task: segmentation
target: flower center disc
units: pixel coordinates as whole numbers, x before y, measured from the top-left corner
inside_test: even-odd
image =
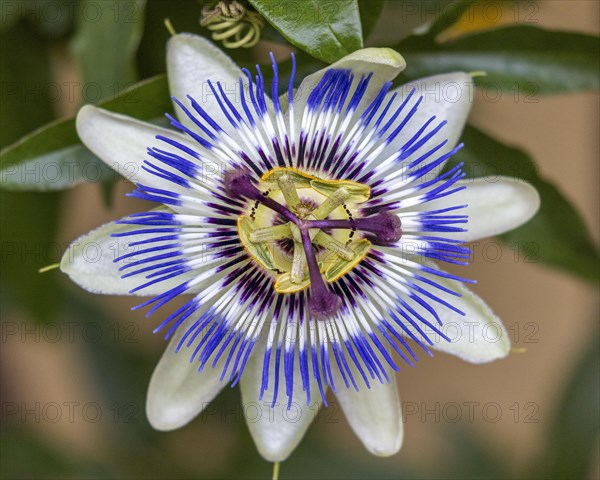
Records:
[[[238,235],[245,249],[254,260],[276,276],[274,287],[278,293],[292,293],[308,288],[311,282],[300,228],[306,222],[317,220],[353,220],[358,214],[357,206],[370,198],[370,188],[366,185],[350,181],[324,180],[292,168],[275,168],[264,174],[258,186],[263,195],[286,207],[296,218],[296,222],[290,221],[259,201],[252,202],[247,213],[238,219]],[[350,271],[366,256],[372,243],[358,234],[353,227],[329,229],[308,228],[310,241],[321,273],[327,282],[333,282]]]

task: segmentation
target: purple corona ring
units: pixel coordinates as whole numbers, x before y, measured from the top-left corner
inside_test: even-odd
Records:
[[[284,460],[299,442],[318,407],[335,399],[369,452],[389,456],[400,449],[403,433],[395,373],[403,365],[414,366],[420,354],[439,350],[479,364],[506,356],[510,343],[502,324],[485,303],[463,285],[471,282],[439,268],[438,262],[466,266],[471,255],[464,242],[505,232],[527,221],[539,207],[538,195],[530,185],[510,179],[466,181],[460,161],[446,162],[462,148],[457,144],[471,105],[471,77],[462,72],[430,77],[394,89],[391,81],[405,66],[402,56],[390,49],[361,49],[298,82],[293,54],[288,84],[282,87],[277,62],[272,58],[272,74],[241,70],[208,40],[182,33],[170,39],[166,63],[176,116],[167,115],[173,128],[162,128],[86,105],[76,118],[80,138],[93,152],[137,185],[131,196],[159,204],[154,208],[106,225],[74,242],[65,255],[60,267],[79,285],[95,293],[149,296],[135,308],[161,317],[157,328],[171,341],[150,382],[146,414],[154,427],[163,431],[178,428],[193,419],[224,386],[240,384],[244,403],[251,402],[261,413],[247,423],[262,456],[273,461]],[[100,261],[89,262],[85,248],[91,243],[102,250]],[[494,343],[484,334],[491,326],[498,335]],[[293,407],[296,421],[286,421]]]

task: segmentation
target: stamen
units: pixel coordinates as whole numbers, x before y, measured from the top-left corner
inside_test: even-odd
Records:
[[[309,301],[309,311],[316,319],[321,320],[333,317],[339,310],[342,304],[341,298],[328,290],[320,272],[313,247],[311,241],[308,228],[303,226],[300,230],[303,245],[309,271],[311,295]]]
[[[290,210],[272,199],[262,194],[253,183],[249,175],[243,172],[233,170],[225,173],[224,178],[224,184],[226,189],[229,194],[248,199],[257,201],[277,212],[292,222],[296,222],[297,218]]]
[[[252,243],[256,243],[269,242],[292,237],[292,232],[290,223],[285,224],[262,228],[252,231],[249,235],[249,239]]]
[[[341,187],[332,194],[316,209],[312,213],[313,216],[319,220],[326,218],[330,214],[338,207],[342,205],[350,196],[350,194],[346,188]]]
[[[370,239],[376,244],[387,245],[399,241],[402,235],[401,222],[398,216],[386,212],[382,212],[374,216],[365,218],[349,219],[316,220],[306,222],[308,228],[327,228],[356,229],[370,233],[374,237]]]
[[[291,282],[295,284],[299,284],[303,283],[307,264],[306,257],[304,251],[302,242],[294,241],[293,260],[290,275]]]
[[[282,175],[277,178],[277,182],[286,201],[287,207],[292,210],[296,210],[296,209],[300,202],[297,191],[293,182],[293,181],[289,175]]]
[[[356,255],[351,249],[347,248],[344,244],[328,234],[323,231],[319,231],[315,237],[313,242],[324,247],[331,252],[337,255],[343,259],[348,261],[352,261],[356,256]]]

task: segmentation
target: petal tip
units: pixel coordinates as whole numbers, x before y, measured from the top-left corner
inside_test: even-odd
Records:
[[[380,457],[389,457],[399,453],[401,446],[399,441],[395,447],[394,445],[391,449],[389,446],[377,447],[371,449],[370,452],[374,455]]]
[[[368,56],[378,63],[388,65],[396,69],[400,72],[406,68],[406,62],[404,58],[401,54],[394,50],[390,48],[370,48],[366,49],[367,50]]]
[[[191,421],[195,417],[187,415],[183,416],[179,410],[180,409],[169,407],[169,404],[161,404],[158,402],[150,401],[150,396],[146,405],[146,415],[150,424],[155,430],[164,432],[175,430],[184,426]]]
[[[333,68],[339,67],[350,68],[356,72],[364,73],[369,72],[377,72],[391,80],[406,68],[406,62],[401,54],[390,48],[379,48],[371,47],[355,51],[339,60],[332,65]]]
[[[381,443],[372,445],[368,448],[369,452],[378,457],[389,457],[397,454],[401,449],[403,442],[404,434],[404,430],[402,416],[400,415],[395,433],[395,435],[380,439],[386,441]]]
[[[523,182],[522,184],[524,188],[523,191],[523,195],[527,204],[527,209],[524,213],[524,218],[523,223],[525,223],[535,216],[536,213],[538,212],[541,205],[541,198],[537,190],[534,186],[527,182]]]
[[[75,124],[78,135],[83,142],[86,143],[87,134],[90,125],[94,120],[98,113],[102,111],[100,108],[88,104],[80,108],[77,114]]]
[[[178,49],[189,46],[190,44],[195,43],[198,45],[206,46],[208,48],[218,48],[211,42],[207,39],[203,37],[191,33],[183,32],[170,37],[167,42],[167,57],[169,54],[176,53],[173,49]]]
[[[274,445],[265,445],[264,443],[258,442],[254,439],[257,449],[259,453],[266,461],[271,462],[282,462],[286,460],[290,455],[295,447],[291,448],[279,448]]]

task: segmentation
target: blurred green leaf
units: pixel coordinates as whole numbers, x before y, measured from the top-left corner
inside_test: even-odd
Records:
[[[431,33],[426,36],[411,36],[395,48],[402,53],[407,62],[407,68],[403,74],[407,78],[413,79],[419,77],[452,71],[485,71],[488,75],[475,78],[477,84],[483,87],[490,86],[513,92],[517,89],[526,94],[534,93],[551,94],[584,90],[594,90],[600,88],[600,42],[596,36],[577,33],[547,30],[532,26],[510,26],[469,35],[441,45],[435,42]]]
[[[554,412],[547,438],[549,444],[533,470],[530,478],[579,479],[592,478],[597,471],[593,461],[598,458],[598,445],[600,426],[600,384],[599,380],[600,366],[600,334],[597,330],[589,336],[590,341],[579,359],[562,392],[557,407]]]
[[[21,2],[16,2],[9,0],[0,0],[0,11],[3,13],[0,16],[0,33],[8,30],[17,24],[23,14],[23,10]]]
[[[51,120],[53,116],[53,110],[49,95],[44,95],[44,87],[52,81],[49,60],[45,44],[24,21],[14,25],[11,30],[0,33],[0,77],[2,88],[2,106],[0,113],[2,120],[0,131],[0,148],[13,142],[32,129]]]
[[[75,129],[75,118],[51,123],[37,130],[0,152],[0,184],[3,189],[18,190],[60,190],[84,181],[107,181],[115,178],[116,174],[81,144]],[[155,121],[164,117],[164,113],[172,110],[166,77],[161,75],[137,84],[113,99],[97,104],[103,108],[115,112],[129,115],[142,120]],[[28,172],[39,172],[35,176]]]
[[[61,298],[56,286],[48,283],[47,279],[37,273],[39,268],[58,261],[60,254],[60,246],[54,242],[60,197],[56,195],[22,194],[0,192],[0,233],[2,284],[1,306],[3,316],[8,308],[18,307],[34,315],[36,319],[46,320],[51,316]],[[53,108],[46,95],[34,93],[51,81],[50,70],[44,42],[25,23],[20,22],[8,31],[0,34],[0,83],[4,90],[0,115],[0,147],[14,141],[27,132],[53,118]],[[29,178],[37,179],[42,173],[34,167],[28,172]]]
[[[475,0],[460,0],[456,1],[452,1],[452,3],[444,5],[439,16],[428,31],[428,35],[432,37],[436,36],[443,31],[458,21],[462,16],[475,2]]]
[[[183,32],[200,33],[199,21],[201,13],[201,5],[193,1],[187,0],[148,0],[146,7],[143,34],[137,54],[137,64],[141,78],[157,75],[166,71],[166,45],[171,35],[165,26],[164,22],[167,17],[177,32]]]
[[[79,469],[73,463],[74,458],[60,455],[36,438],[28,430],[4,426],[0,435],[3,460],[0,464],[0,477],[5,478],[19,479],[32,478],[61,478],[84,473]]]
[[[79,5],[76,32],[70,43],[71,48],[79,63],[83,80],[83,92],[85,102],[95,103],[102,99],[115,96],[132,85],[136,79],[135,66],[135,55],[143,34],[146,0],[134,0],[123,2],[98,2],[94,0],[82,0]],[[114,187],[114,177],[100,178],[104,183],[103,192],[105,203],[109,205]],[[89,166],[90,152],[85,152],[82,158],[75,159],[74,163]],[[81,151],[76,148],[76,154],[81,155]],[[85,172],[81,177],[85,178]]]
[[[0,31],[5,31],[11,28],[21,19],[26,19],[29,24],[34,28],[37,34],[46,37],[53,39],[60,38],[69,32],[73,23],[76,3],[72,0],[0,0]]]
[[[384,7],[384,0],[358,0],[363,37],[366,40],[375,27]]]
[[[361,24],[357,0],[340,0],[321,2],[314,0],[307,0],[300,2],[293,0],[249,0],[256,10],[284,36],[290,42],[318,59],[331,63],[363,46]]]
[[[94,0],[82,0],[79,6],[77,28],[71,43],[71,48],[79,63],[83,79],[83,94],[91,97],[91,103],[117,94],[130,86],[135,79],[134,58],[143,32],[145,0],[135,0],[124,2],[98,2]]]
[[[83,181],[103,181],[111,179],[114,175],[107,166],[81,144],[76,132],[74,119],[53,122],[31,133],[7,148],[0,153],[0,183],[3,189],[10,190],[37,190],[41,191],[60,190],[74,185]]]
[[[104,413],[109,421],[107,427],[110,438],[116,440],[110,445],[105,446],[110,452],[110,468],[114,471],[113,478],[192,478],[191,474],[180,467],[176,461],[166,461],[170,454],[164,452],[160,455],[160,446],[166,433],[152,429],[145,414],[145,398],[151,373],[162,352],[146,355],[146,349],[140,349],[140,330],[151,326],[138,323],[134,320],[128,321],[115,320],[114,316],[104,308],[106,300],[72,286],[76,290],[69,294],[69,301],[61,317],[66,322],[80,322],[97,325],[101,334],[85,345],[84,352],[85,365],[92,376],[98,392],[96,400],[99,405],[106,406]],[[124,450],[120,447],[126,444],[129,448]],[[135,451],[137,455],[131,456],[130,451]],[[104,478],[99,475],[93,478]]]
[[[33,24],[40,35],[53,39],[62,37],[69,33],[73,27],[76,10],[76,3],[71,0],[25,0],[23,10],[27,15],[27,19]]]
[[[506,452],[508,448],[504,448],[499,439],[486,435],[471,422],[463,421],[459,423],[446,425],[441,432],[446,443],[452,450],[449,460],[437,474],[431,478],[482,479],[498,479],[507,480],[514,477],[510,474],[511,465],[506,462]],[[453,472],[450,477],[447,472]]]
[[[446,170],[461,161],[465,162],[464,170],[469,178],[486,177],[492,181],[499,175],[514,177],[528,181],[535,186],[541,196],[541,207],[535,217],[526,224],[500,237],[510,245],[516,245],[527,249],[531,261],[540,261],[571,273],[591,282],[599,282],[598,268],[599,254],[582,218],[566,197],[552,184],[539,175],[534,161],[523,151],[503,144],[473,127],[468,126],[463,133],[464,148],[451,159]]]

